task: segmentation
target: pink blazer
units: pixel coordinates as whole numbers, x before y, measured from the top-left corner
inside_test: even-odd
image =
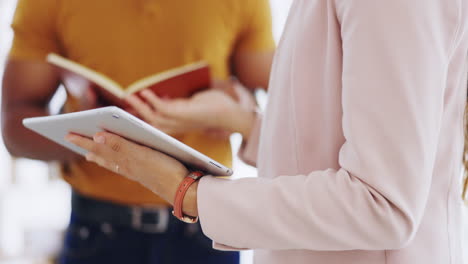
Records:
[[[267,264],[285,263],[296,264],[461,264],[461,221],[460,174],[463,143],[463,113],[467,96],[466,85],[468,38],[467,32],[468,0],[296,0],[292,7],[285,32],[276,55],[271,78],[269,103],[261,128],[257,163],[259,177],[232,181],[208,177],[202,179],[199,186],[198,203],[203,232],[217,242],[217,248],[255,248],[255,262]],[[257,141],[253,134],[243,154],[249,159],[256,151]]]

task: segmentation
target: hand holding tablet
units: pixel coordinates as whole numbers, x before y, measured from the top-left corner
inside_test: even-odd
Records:
[[[23,120],[23,124],[30,129],[48,138],[53,141],[83,155],[89,152],[65,140],[65,136],[70,133],[81,135],[90,138],[97,133],[103,131],[107,131],[120,136],[134,142],[162,152],[178,160],[191,168],[198,169],[210,174],[222,176],[229,176],[233,173],[231,169],[210,158],[170,136],[149,125],[141,120],[119,108],[113,106],[72,113],[42,117],[28,118]]]

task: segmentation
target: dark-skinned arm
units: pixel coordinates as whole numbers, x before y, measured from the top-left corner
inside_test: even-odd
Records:
[[[6,64],[3,80],[2,99],[2,106],[1,110],[2,118],[2,133],[4,142],[11,155],[18,157],[22,157],[47,161],[65,161],[77,159],[79,156],[73,152],[29,130],[22,125],[22,119],[29,117],[44,116],[48,115],[47,106],[52,96],[58,88],[60,82],[58,71],[51,66],[44,62],[28,60],[9,59]]]

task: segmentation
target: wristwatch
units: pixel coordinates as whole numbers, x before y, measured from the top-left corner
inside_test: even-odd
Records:
[[[194,171],[184,178],[184,179],[180,184],[176,192],[172,214],[177,218],[182,221],[186,223],[196,223],[198,220],[198,216],[196,217],[185,215],[183,212],[182,207],[185,195],[190,186],[204,175],[205,174],[200,171]]]

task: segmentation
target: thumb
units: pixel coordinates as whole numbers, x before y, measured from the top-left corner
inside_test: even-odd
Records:
[[[186,108],[183,104],[181,99],[162,99],[157,96],[154,92],[147,90],[141,91],[141,96],[159,113],[165,116],[173,118],[179,118],[185,115]]]

